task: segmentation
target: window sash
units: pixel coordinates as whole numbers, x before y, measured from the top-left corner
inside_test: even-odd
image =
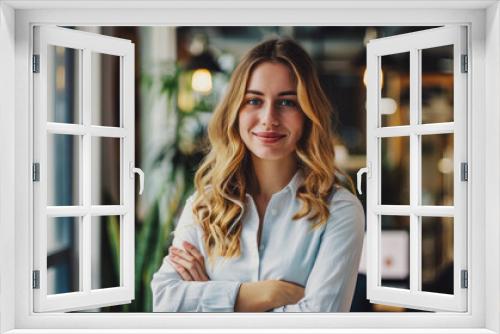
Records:
[[[367,179],[367,297],[373,302],[425,310],[442,311],[458,311],[463,312],[467,310],[467,289],[461,289],[461,270],[467,270],[467,183],[460,180],[460,164],[467,161],[466,121],[467,117],[467,75],[461,72],[461,55],[466,53],[466,27],[450,26],[373,40],[369,42],[367,49],[367,68],[368,74],[367,97],[367,161],[372,170]],[[446,45],[454,45],[454,81],[453,122],[428,124],[418,124],[421,107],[420,97],[421,87],[420,50]],[[421,291],[421,252],[420,216],[453,217],[454,241],[454,294],[450,295]],[[454,133],[454,206],[423,206],[419,204],[422,181],[420,136],[426,134],[442,134]],[[410,124],[406,126],[381,127],[381,114],[379,110],[381,57],[402,52],[410,52]],[[410,285],[409,290],[380,286],[381,272],[380,254],[381,250],[381,217],[385,214],[410,216]],[[381,154],[380,139],[395,136],[408,136],[410,143],[410,201],[409,205],[381,205]]]
[[[133,92],[134,72],[133,45],[129,41],[90,33],[55,27],[43,26],[36,28],[35,43],[35,50],[40,56],[40,73],[34,74],[34,97],[36,102],[34,113],[34,129],[35,135],[34,160],[40,162],[40,181],[34,184],[34,270],[40,270],[40,288],[33,290],[35,312],[80,310],[110,305],[129,303],[134,295],[134,180],[129,171],[134,155],[134,109]],[[79,107],[81,116],[81,124],[72,124],[47,122],[47,49],[49,45],[75,49],[80,55],[79,77],[81,84]],[[79,250],[79,291],[52,295],[47,295],[47,217],[71,217],[80,217]],[[47,206],[47,135],[66,134],[80,137],[79,144],[79,179],[80,205],[70,206]],[[120,57],[121,66],[120,87],[122,128],[91,125],[91,52],[104,53]],[[91,289],[91,217],[103,215],[120,215],[120,287],[100,289]],[[91,166],[91,141],[93,137],[105,137],[120,138],[120,179],[121,205],[92,205],[91,196],[92,171]]]

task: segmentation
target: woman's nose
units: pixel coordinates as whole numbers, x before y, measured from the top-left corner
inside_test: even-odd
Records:
[[[262,125],[269,126],[277,126],[279,125],[278,112],[277,107],[272,103],[266,103],[263,108],[261,114],[261,121]]]

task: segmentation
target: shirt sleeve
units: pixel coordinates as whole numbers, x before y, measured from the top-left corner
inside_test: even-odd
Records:
[[[330,212],[330,216],[327,222],[315,263],[306,284],[304,297],[297,304],[287,305],[273,309],[272,312],[349,312],[355,288],[363,243],[365,219],[362,205],[356,197],[344,188],[340,188],[333,197]]]
[[[151,286],[153,298],[153,312],[234,312],[234,307],[241,283],[236,281],[209,281],[205,282],[191,281],[184,281],[171,264],[166,255],[159,270],[154,274],[151,282]],[[173,245],[182,249],[182,242],[186,241],[196,246],[200,251],[203,247],[199,241],[198,234],[198,226],[195,224],[192,213],[192,201],[193,195],[187,200],[174,234]]]

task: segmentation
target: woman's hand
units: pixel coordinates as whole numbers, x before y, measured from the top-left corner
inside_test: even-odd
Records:
[[[286,305],[295,304],[304,297],[304,287],[297,284],[285,281],[275,280],[265,280],[263,281],[242,283],[240,287],[235,306],[235,312],[260,312],[269,310]]]
[[[174,268],[184,281],[208,281],[209,279],[205,269],[205,264],[203,255],[199,252],[197,248],[184,240],[183,244],[184,250],[173,246],[169,247],[169,259]]]
[[[293,304],[295,304],[304,297],[305,290],[302,286],[295,283],[290,282],[286,281],[276,280],[277,281],[272,281],[271,297],[278,305],[274,307],[276,307]]]

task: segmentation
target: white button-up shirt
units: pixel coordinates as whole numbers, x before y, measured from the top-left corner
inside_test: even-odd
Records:
[[[184,281],[177,273],[166,257],[158,271],[154,274],[151,284],[153,296],[153,312],[232,312],[241,283],[265,280],[285,280],[305,287],[305,297],[295,304],[283,306],[270,311],[279,312],[349,312],[355,287],[363,243],[365,219],[362,205],[353,194],[343,187],[336,186],[330,201],[330,216],[327,223],[315,229],[307,218],[293,220],[292,216],[300,209],[302,202],[296,198],[296,192],[303,180],[302,172],[298,171],[286,187],[271,196],[263,219],[260,245],[256,244],[259,225],[259,215],[252,197],[246,194],[245,212],[242,217],[241,256],[236,258],[217,257],[213,267],[209,263],[207,254],[203,242],[203,232],[200,226],[196,224],[192,212],[192,195],[187,201],[176,228],[173,245],[182,249],[182,242],[187,241],[195,246],[205,257],[206,271],[211,281],[206,282]]]

